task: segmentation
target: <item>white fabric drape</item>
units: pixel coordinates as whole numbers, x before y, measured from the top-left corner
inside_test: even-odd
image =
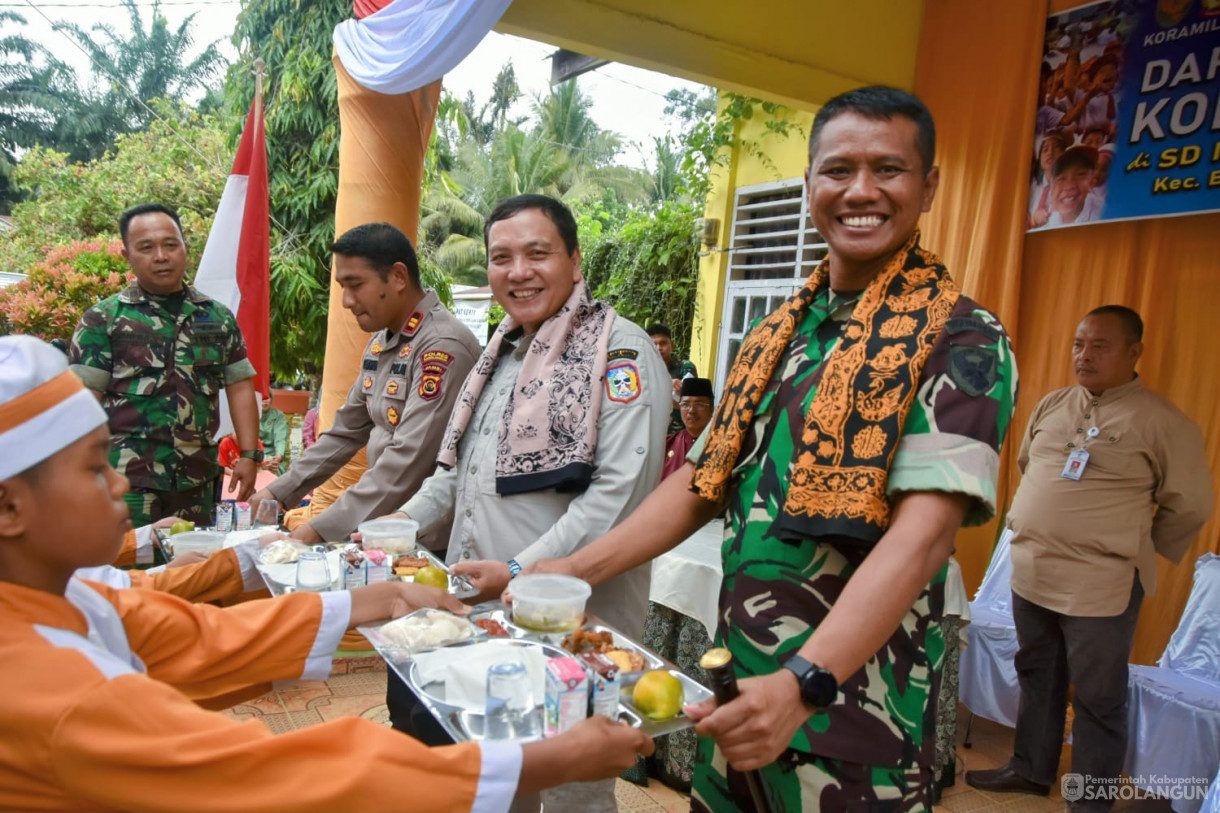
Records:
[[[334,33],[334,45],[342,65],[353,79],[367,89],[386,94],[403,94],[424,86],[440,78],[463,60],[493,27],[510,4],[511,0],[397,0],[366,18],[347,20],[337,26]]]

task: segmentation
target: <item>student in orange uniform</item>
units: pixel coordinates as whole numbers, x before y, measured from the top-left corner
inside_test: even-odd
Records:
[[[99,582],[115,588],[147,589],[166,592],[192,602],[209,602],[237,597],[246,592],[264,589],[265,585],[255,566],[255,554],[264,540],[283,538],[283,534],[271,533],[257,539],[251,539],[208,555],[191,552],[178,557],[170,564],[144,570],[124,570],[111,565],[80,568],[74,574],[76,578]],[[170,517],[123,534],[123,551],[138,546],[140,537],[148,538],[154,527],[172,524],[174,518]]]
[[[74,570],[112,561],[130,524],[123,498],[128,483],[108,465],[109,437],[104,412],[51,346],[29,336],[0,337],[0,693],[8,707],[0,719],[0,808],[58,810],[98,809],[203,811],[506,810],[515,793],[614,776],[653,748],[644,734],[598,715],[558,737],[536,743],[472,743],[433,749],[362,718],[345,718],[275,736],[259,723],[238,721],[200,709],[195,703],[267,680],[325,678],[335,646],[346,628],[433,605],[460,611],[460,604],[438,589],[388,582],[351,592],[302,593],[220,609],[147,590],[119,590],[73,578]]]

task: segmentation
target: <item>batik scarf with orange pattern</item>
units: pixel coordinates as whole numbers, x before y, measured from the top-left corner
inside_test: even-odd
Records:
[[[919,247],[917,230],[865,289],[844,327],[843,337],[824,362],[821,380],[807,413],[802,437],[795,439],[796,450],[785,502],[774,527],[781,538],[839,535],[875,542],[888,526],[891,507],[885,491],[889,468],[925,363],[961,292],[937,257]],[[723,502],[755,412],[800,320],[805,317],[817,292],[829,283],[829,260],[824,260],[798,291],[750,332],[739,351],[692,480],[691,490],[710,501]]]

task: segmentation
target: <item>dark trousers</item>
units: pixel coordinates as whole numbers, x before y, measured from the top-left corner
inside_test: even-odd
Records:
[[[1111,617],[1080,617],[1060,614],[1026,600],[1014,592],[1012,608],[1019,646],[1015,661],[1020,687],[1020,696],[1012,767],[1018,775],[1035,782],[1054,785],[1063,743],[1068,684],[1074,687],[1073,705],[1075,716],[1073,725],[1072,772],[1083,775],[1085,783],[1106,785],[1118,781],[1126,751],[1128,662],[1143,592],[1136,573],[1126,611]]]
[[[392,727],[413,737],[430,746],[450,745],[454,742],[419,699],[394,670],[390,668],[387,675],[387,705]]]

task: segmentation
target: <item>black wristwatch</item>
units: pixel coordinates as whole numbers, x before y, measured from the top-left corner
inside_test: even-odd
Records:
[[[797,678],[801,696],[805,703],[817,709],[824,709],[834,701],[838,693],[838,682],[832,673],[806,660],[798,655],[794,655],[782,667],[792,672]]]
[[[239,457],[243,459],[250,459],[257,463],[263,463],[265,456],[263,449],[257,449],[255,450],[241,450]]]

